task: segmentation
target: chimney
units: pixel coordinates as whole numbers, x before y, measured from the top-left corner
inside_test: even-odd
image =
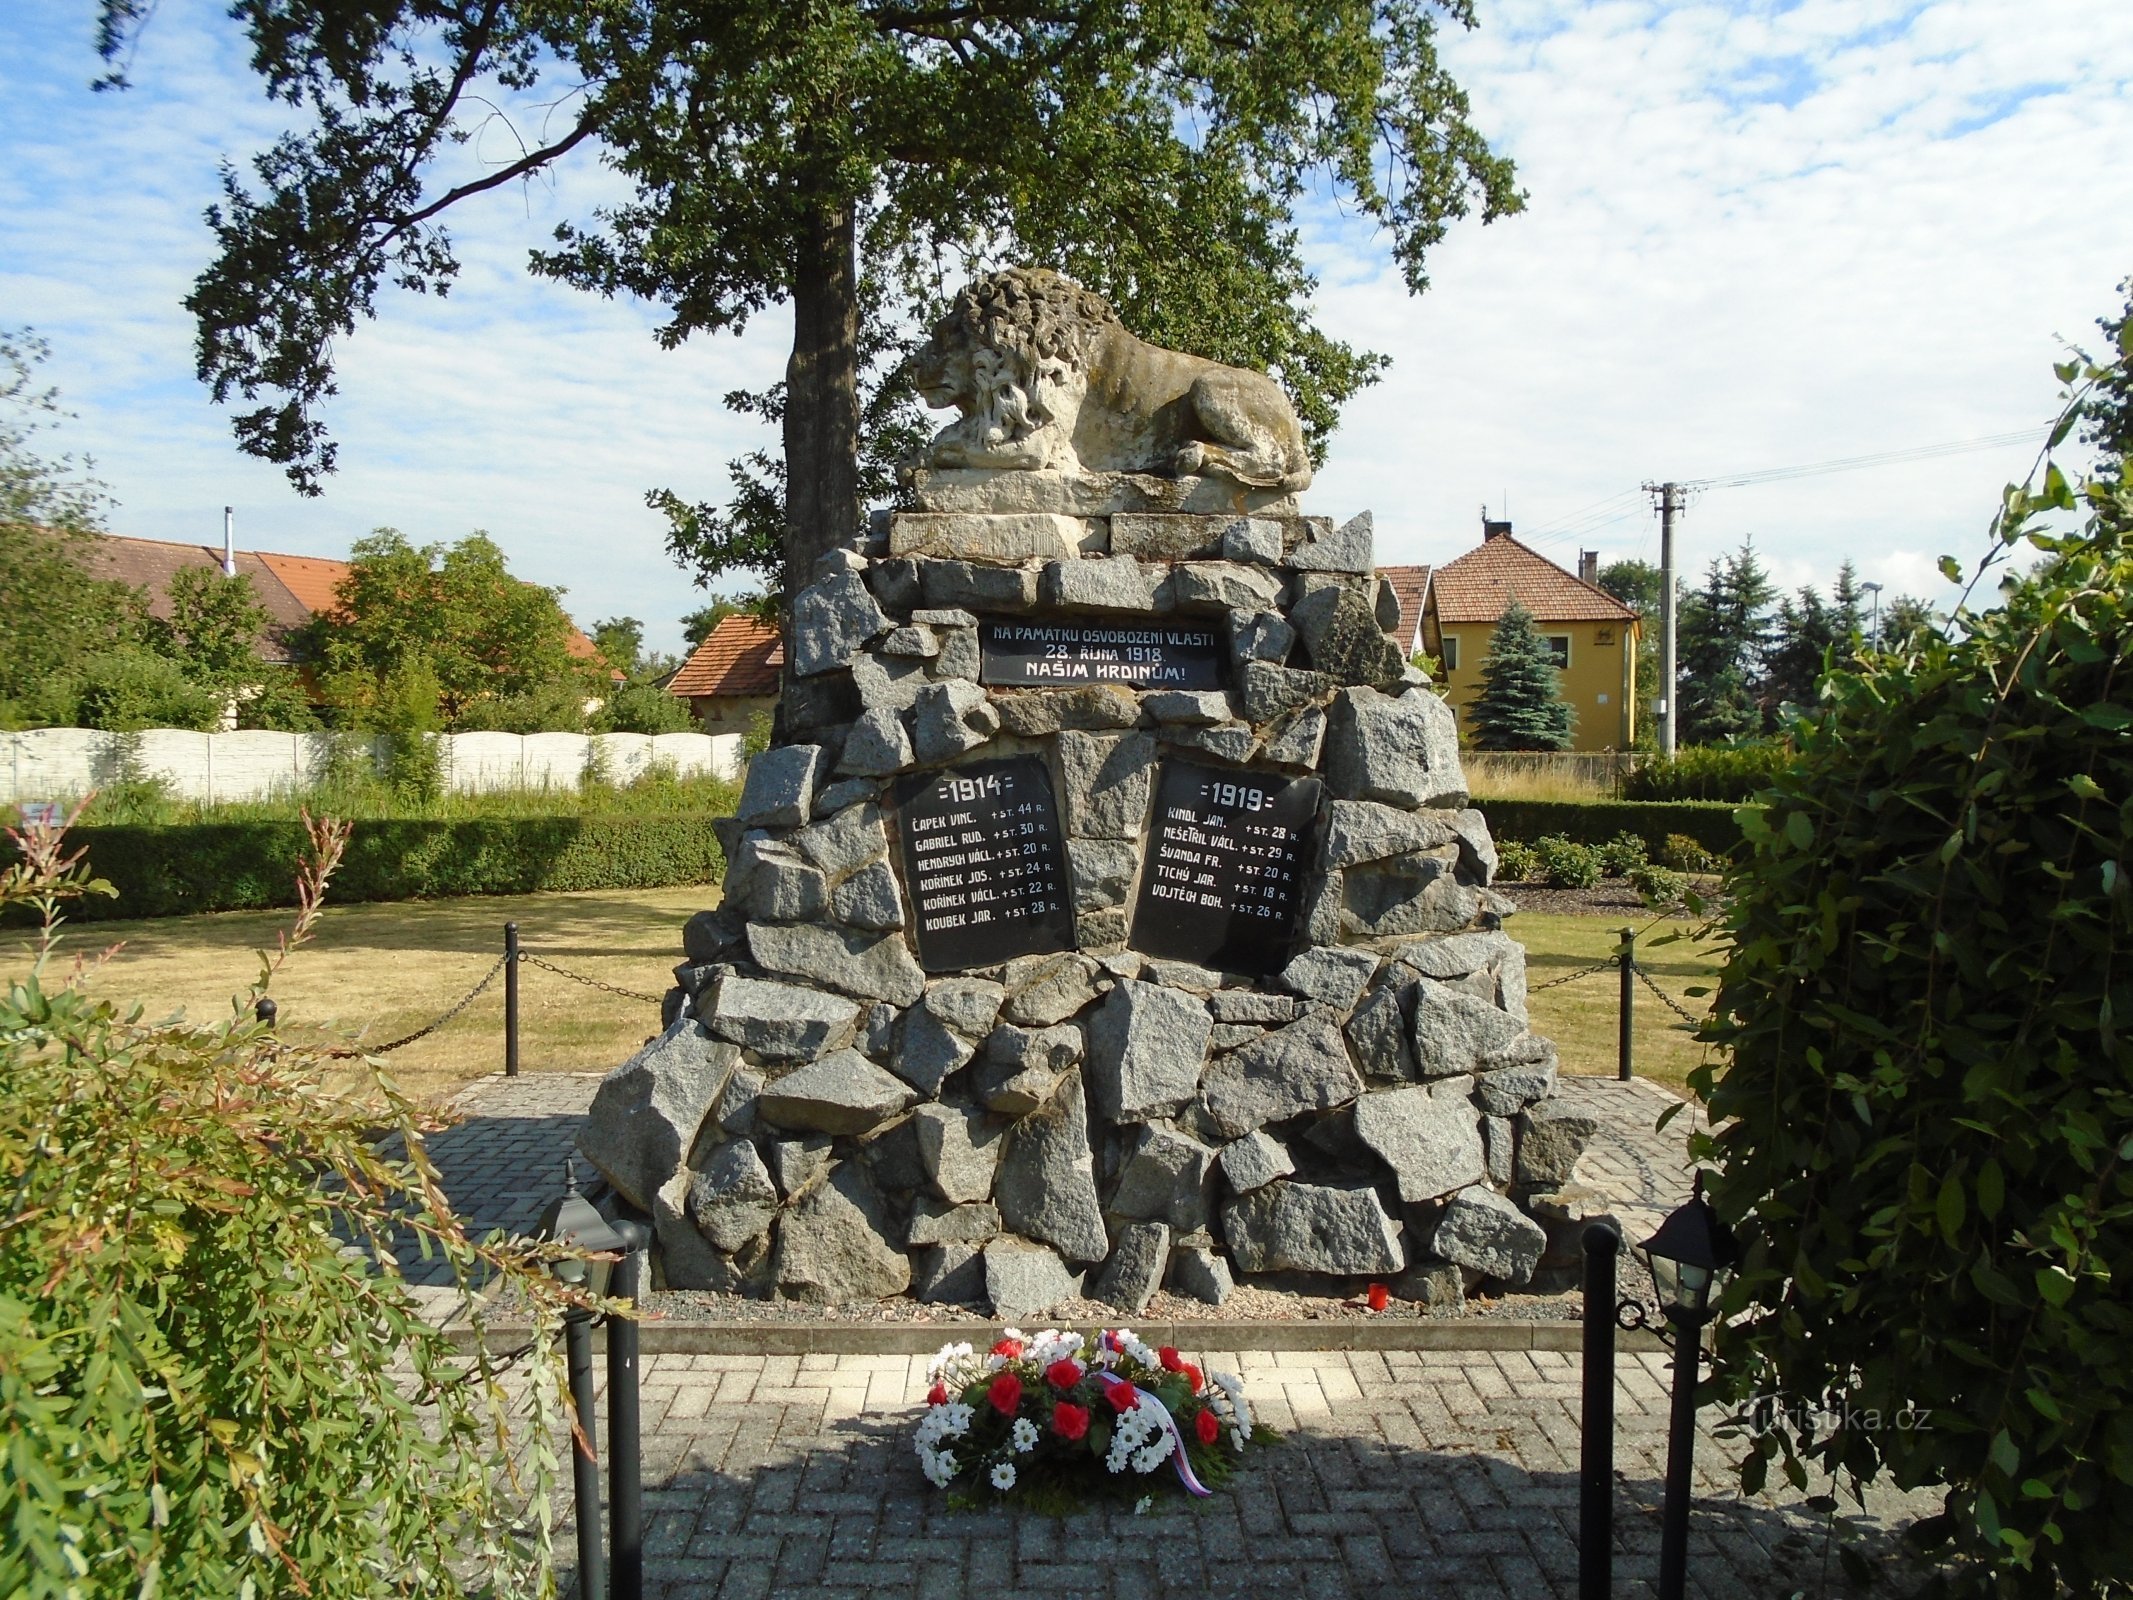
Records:
[[[224,545],[223,570],[225,577],[233,578],[236,574],[234,544],[233,508],[226,505],[224,509]]]
[[[1599,559],[1599,551],[1580,550],[1577,576],[1584,582],[1597,586]]]
[[[1485,541],[1507,536],[1512,533],[1513,523],[1509,520],[1493,520],[1483,517],[1483,528]]]

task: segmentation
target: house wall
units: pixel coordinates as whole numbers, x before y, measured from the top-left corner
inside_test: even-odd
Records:
[[[163,781],[177,798],[207,802],[262,799],[307,788],[321,777],[327,764],[331,736],[255,731],[212,733],[155,729],[131,736],[83,729],[40,729],[0,735],[0,803],[70,800],[121,779],[129,764]],[[743,769],[742,739],[736,734],[515,734],[482,732],[436,735],[446,786],[461,793],[576,786],[591,763],[619,784],[629,781],[657,762],[682,775],[705,774],[736,781]]]
[[[1572,749],[1580,751],[1626,750],[1634,743],[1636,698],[1634,678],[1638,623],[1628,622],[1535,623],[1543,636],[1570,636],[1570,665],[1561,673],[1563,695],[1576,712]],[[1443,624],[1429,631],[1437,635],[1440,656],[1443,642],[1457,640],[1457,666],[1447,670],[1448,699],[1460,721],[1462,744],[1469,735],[1469,709],[1480,692],[1482,672],[1494,624]]]
[[[777,702],[776,694],[747,696],[691,696],[690,707],[699,727],[707,734],[745,736],[750,732],[758,716],[767,717],[773,713]]]

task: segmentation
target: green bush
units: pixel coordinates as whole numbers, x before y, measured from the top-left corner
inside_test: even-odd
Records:
[[[1776,740],[1744,744],[1684,747],[1672,759],[1658,758],[1639,765],[1624,777],[1621,791],[1623,799],[1643,801],[1713,801],[1739,803],[1749,801],[1776,779],[1792,756],[1787,745]]]
[[[1649,853],[1645,841],[1640,835],[1624,830],[1600,847],[1600,857],[1604,874],[1615,877],[1628,877],[1648,863]]]
[[[1600,882],[1602,875],[1601,851],[1596,847],[1576,842],[1559,835],[1550,835],[1536,841],[1535,852],[1539,867],[1548,886],[1558,888],[1592,888]]]
[[[385,818],[357,821],[334,886],[338,901],[376,901],[572,890],[646,888],[716,881],[723,873],[723,856],[705,815],[496,817],[435,821]],[[299,821],[263,820],[250,822],[81,827],[72,834],[97,875],[116,886],[118,898],[84,905],[75,915],[96,918],[167,916],[292,905],[294,872],[306,849],[306,832]]]
[[[1670,835],[1683,835],[1718,857],[1728,855],[1742,844],[1737,807],[1708,802],[1631,802],[1615,800],[1555,800],[1479,798],[1473,803],[1483,812],[1500,849],[1504,840],[1531,842],[1552,833],[1597,846],[1630,832],[1644,841],[1648,855],[1659,859]]]
[[[1707,873],[1717,871],[1723,864],[1722,860],[1696,839],[1684,834],[1669,834],[1658,854],[1658,863],[1668,869],[1684,873]]]
[[[1513,881],[1531,881],[1538,869],[1538,855],[1531,845],[1515,840],[1497,842],[1498,867],[1496,875],[1498,879]]]
[[[430,1118],[371,1069],[279,1041],[251,1012],[282,962],[270,960],[229,1021],[143,1025],[138,1005],[92,994],[52,956],[49,912],[90,886],[65,868],[55,830],[37,830],[0,885],[0,902],[43,914],[47,935],[0,986],[0,1186],[10,1197],[0,1268],[0,1593],[29,1600],[145,1600],[149,1596],[494,1597],[553,1594],[549,1541],[561,1409],[551,1355],[536,1353],[524,1400],[505,1389],[500,1361],[487,1354],[477,1277],[533,1312],[536,1352],[549,1349],[561,1295],[528,1248],[474,1243],[440,1199],[421,1131]],[[464,1353],[404,1283],[383,1243],[448,1261],[474,1321]],[[291,948],[303,942],[325,877],[313,870]],[[397,1133],[405,1157],[380,1155],[380,1130]],[[328,1069],[360,1083],[360,1093],[328,1088]],[[513,1433],[528,1445],[522,1466],[508,1456]]]
[[[1701,1147],[1722,1164],[1711,1198],[1746,1243],[1744,1266],[1724,1298],[1713,1384],[1751,1419],[1744,1487],[1752,1494],[1774,1461],[1798,1484],[1810,1463],[1848,1480],[1942,1487],[1945,1511],[1922,1531],[1953,1541],[1960,1592],[2008,1597],[2121,1594],[2133,1564],[2133,880],[2133,494],[2095,490],[2087,534],[2051,538],[2022,526],[2029,510],[2077,503],[2054,467],[2039,498],[2011,488],[2000,530],[2048,552],[1995,611],[1963,614],[1956,640],[1928,634],[1825,680],[1823,708],[1796,731],[1800,753],[1747,826],[1750,851],[1730,875],[1729,952],[1707,1038],[1725,1054],[1690,1075],[1717,1131]]]
[[[1637,867],[1627,874],[1628,880],[1647,907],[1658,909],[1680,904],[1689,890],[1689,881],[1686,873],[1647,863]]]

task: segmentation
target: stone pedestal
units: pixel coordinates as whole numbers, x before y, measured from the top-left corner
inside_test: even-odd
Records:
[[[1137,1312],[1158,1285],[1214,1300],[1255,1272],[1519,1285],[1541,1264],[1548,1234],[1517,1203],[1526,1192],[1558,1192],[1592,1127],[1555,1109],[1555,1050],[1526,1027],[1524,953],[1506,932],[1486,820],[1468,805],[1451,713],[1388,636],[1399,607],[1375,575],[1369,515],[1337,524],[1225,480],[1097,474],[929,472],[912,481],[914,508],[879,519],[866,548],[832,553],[793,603],[804,702],[786,708],[792,742],[755,759],[735,817],[719,823],[730,861],[721,906],[690,921],[666,1034],[606,1081],[582,1146],[623,1195],[655,1215],[664,1282],[839,1303],[909,1291],[1033,1316],[1082,1285]]]

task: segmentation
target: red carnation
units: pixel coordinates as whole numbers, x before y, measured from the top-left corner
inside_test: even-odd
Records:
[[[994,1378],[987,1391],[988,1402],[1003,1415],[1013,1417],[1019,1408],[1023,1392],[1021,1380],[1013,1373],[1003,1372]]]
[[[1211,1445],[1215,1443],[1220,1431],[1220,1424],[1212,1410],[1202,1409],[1195,1420],[1195,1429],[1199,1442],[1203,1445]]]
[[[1011,1359],[1021,1356],[1025,1348],[1023,1340],[1003,1338],[991,1348],[990,1354]]]
[[[1181,1370],[1190,1387],[1191,1392],[1197,1394],[1203,1386],[1203,1373],[1194,1364],[1186,1363]]]
[[[1088,1409],[1062,1400],[1057,1404],[1053,1413],[1052,1424],[1055,1431],[1060,1437],[1069,1441],[1078,1441],[1086,1435],[1091,1417]]]
[[[944,1383],[936,1381],[928,1392],[926,1397],[929,1405],[940,1405],[946,1403],[948,1396]]]
[[[1165,1371],[1176,1372],[1184,1371],[1184,1364],[1176,1347],[1164,1346],[1158,1349],[1159,1364]]]
[[[1122,1414],[1137,1407],[1140,1399],[1139,1391],[1130,1383],[1107,1381],[1104,1387],[1105,1397],[1115,1413]]]
[[[1084,1370],[1079,1362],[1072,1359],[1060,1359],[1046,1368],[1045,1377],[1050,1384],[1062,1390],[1071,1389],[1081,1381]]]
[[[1387,1309],[1389,1301],[1389,1292],[1387,1286],[1380,1282],[1371,1282],[1367,1287],[1366,1296],[1368,1307],[1373,1312],[1381,1312]]]

